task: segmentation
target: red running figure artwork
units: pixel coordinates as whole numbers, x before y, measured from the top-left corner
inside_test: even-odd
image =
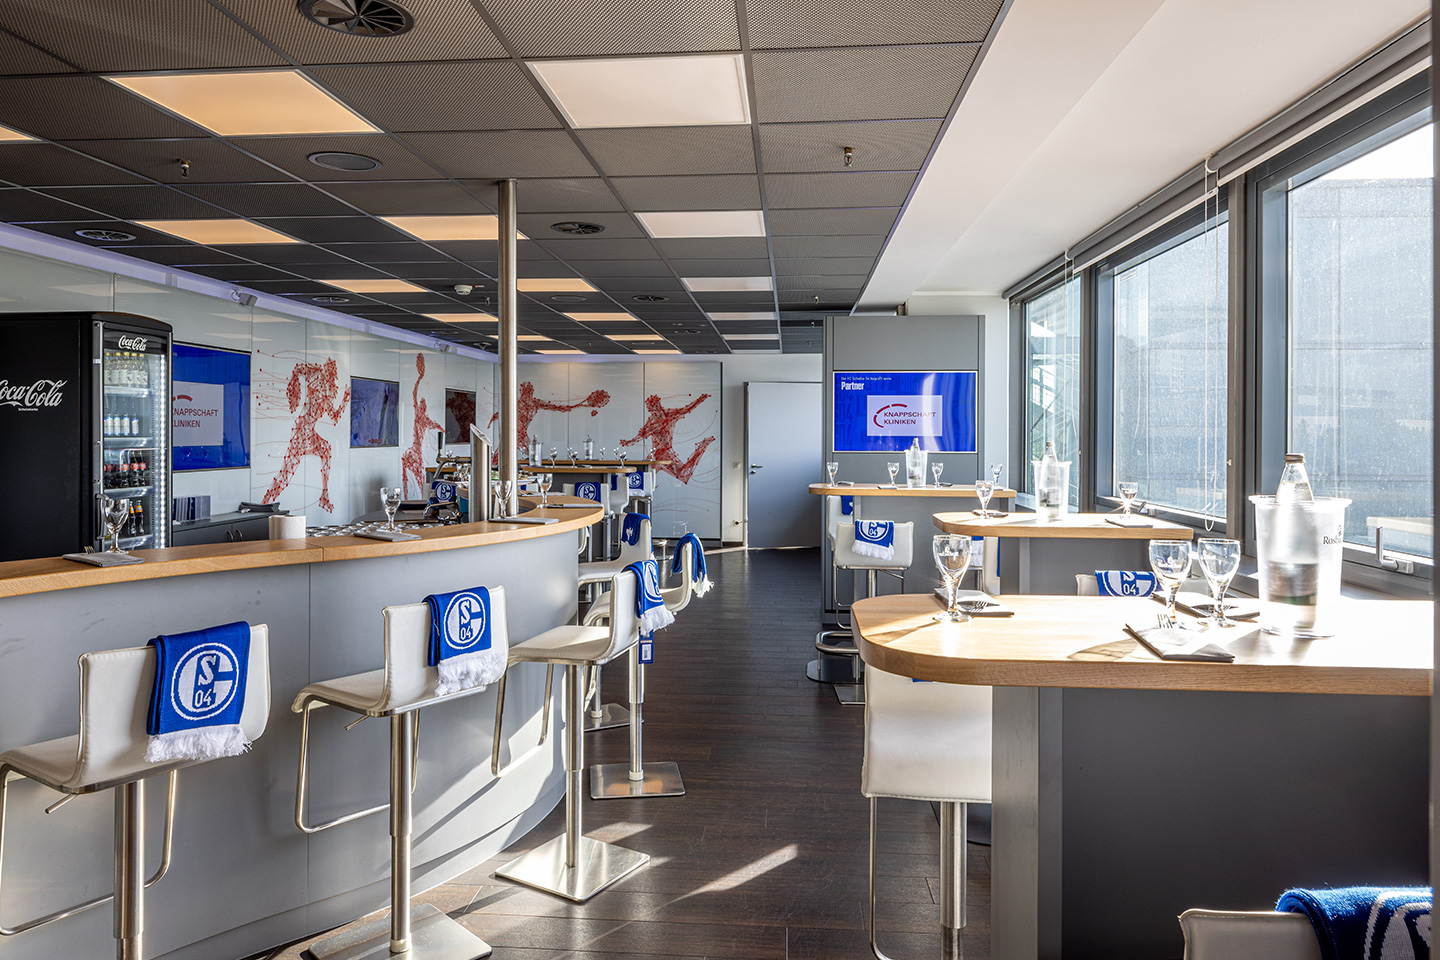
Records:
[[[281,468],[263,498],[264,503],[273,503],[288,486],[303,457],[311,454],[321,459],[322,489],[318,504],[327,512],[335,510],[328,494],[328,481],[332,455],[331,445],[316,432],[316,425],[322,417],[330,417],[332,424],[337,423],[349,403],[350,391],[347,387],[337,404],[338,378],[336,362],[332,356],[322,363],[298,363],[292,370],[286,390],[289,409],[292,414],[300,407],[303,393],[304,409],[296,419]]]
[[[581,408],[589,407],[591,416],[598,416],[598,410],[606,406],[612,398],[608,391],[601,389],[594,390],[583,399],[575,403],[567,404],[537,399],[532,381],[525,381],[520,384],[519,396],[517,400],[518,428],[518,448],[523,451],[528,451],[530,439],[529,428],[535,416],[541,411],[566,412]],[[489,423],[493,424],[498,418],[498,412],[491,416]]]
[[[700,441],[688,458],[682,459],[673,446],[673,435],[679,421],[712,396],[706,392],[687,405],[676,408],[666,408],[658,395],[647,396],[645,403],[647,419],[635,437],[620,442],[625,446],[633,445],[647,438],[651,441],[652,458],[656,460],[670,460],[670,464],[656,467],[661,471],[671,474],[682,483],[688,484],[705,452],[716,439],[712,434]]]
[[[417,379],[412,390],[412,403],[414,410],[414,418],[412,442],[401,458],[402,468],[402,485],[408,492],[410,477],[414,478],[418,494],[425,492],[425,464],[422,444],[428,432],[443,430],[443,426],[428,416],[427,409],[427,401],[419,396],[419,389],[425,375],[425,361],[423,353],[417,353],[416,358]]]

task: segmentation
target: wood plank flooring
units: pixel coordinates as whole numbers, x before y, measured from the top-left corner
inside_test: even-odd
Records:
[[[689,793],[679,798],[584,801],[586,835],[649,853],[650,865],[584,904],[576,904],[494,878],[493,869],[520,853],[563,832],[563,805],[501,857],[415,899],[438,906],[492,945],[498,960],[716,958],[863,960],[868,957],[866,881],[868,802],[859,792],[864,710],[839,705],[830,688],[805,680],[804,665],[813,655],[820,576],[818,550],[723,552],[708,558],[715,589],[681,613],[672,627],[658,635],[645,706],[645,758],[678,761]],[[938,825],[929,804],[882,800],[878,895],[881,948],[893,956],[916,959],[939,956]],[[972,960],[989,958],[989,847],[971,844],[965,955]],[[586,763],[627,762],[627,731],[623,728],[586,735]],[[625,669],[614,664],[604,672],[605,700],[624,702]],[[297,960],[306,944],[300,943],[265,954],[266,960]]]

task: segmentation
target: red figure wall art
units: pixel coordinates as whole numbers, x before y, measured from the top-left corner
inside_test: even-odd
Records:
[[[409,492],[411,478],[413,477],[418,495],[425,491],[425,464],[422,444],[428,433],[443,430],[443,426],[428,416],[427,401],[419,396],[420,387],[425,375],[425,359],[423,353],[417,353],[416,358],[417,379],[412,390],[412,403],[414,411],[412,442],[401,458],[402,474],[402,486]]]
[[[596,416],[600,408],[604,407],[612,400],[609,391],[601,389],[594,390],[583,399],[577,402],[569,404],[537,399],[532,381],[525,381],[520,384],[519,394],[517,399],[518,427],[518,448],[527,452],[530,440],[529,430],[534,417],[541,411],[566,412],[582,408],[590,408],[591,416]],[[499,417],[498,411],[489,421],[492,425]]]
[[[670,460],[670,465],[661,465],[656,469],[670,474],[684,484],[688,484],[705,452],[716,441],[716,436],[708,436],[701,440],[687,458],[682,458],[674,447],[674,433],[679,421],[698,407],[712,395],[705,393],[683,407],[668,408],[663,405],[660,395],[650,395],[645,399],[646,420],[636,437],[621,441],[622,446],[631,446],[645,439],[650,439],[653,460]]]
[[[328,494],[328,483],[332,457],[332,446],[316,432],[316,425],[322,417],[329,417],[333,425],[337,423],[349,403],[350,391],[347,387],[337,404],[338,378],[336,362],[332,356],[323,363],[298,363],[293,369],[286,388],[286,395],[290,412],[294,414],[301,406],[303,396],[303,410],[295,421],[282,466],[263,498],[264,503],[274,502],[289,485],[304,456],[315,455],[321,462],[322,486],[319,504],[327,513],[335,510]]]

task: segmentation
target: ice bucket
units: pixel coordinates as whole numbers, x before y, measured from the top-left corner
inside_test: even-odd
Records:
[[[1071,461],[1047,460],[1032,460],[1036,501],[1036,510],[1041,519],[1050,520],[1057,519],[1068,510],[1069,476]]]
[[[913,446],[905,451],[906,481],[907,487],[924,487],[928,458],[928,451]]]
[[[1278,503],[1273,496],[1251,496],[1256,518],[1256,538],[1261,612],[1260,625],[1266,632],[1299,637],[1331,636],[1340,596],[1345,508],[1352,502],[1343,498],[1319,498],[1308,502]]]

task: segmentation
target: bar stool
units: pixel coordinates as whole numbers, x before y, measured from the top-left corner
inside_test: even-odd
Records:
[[[411,909],[412,794],[415,787],[419,709],[436,704],[461,699],[486,689],[485,683],[442,695],[437,693],[438,667],[427,666],[432,617],[429,604],[424,602],[384,607],[384,668],[306,685],[295,698],[291,710],[302,715],[294,823],[302,832],[312,835],[389,809],[391,845],[391,917],[313,944],[308,952],[319,960],[344,952],[346,960],[405,954],[418,960],[472,960],[490,955],[491,947],[429,903]],[[390,719],[389,802],[311,826],[304,822],[310,720],[313,709],[332,705],[360,715],[347,729],[372,716]],[[489,588],[491,648],[500,664],[507,662],[508,638],[504,588]]]
[[[118,960],[143,960],[144,891],[162,879],[170,866],[179,769],[208,761],[188,760],[154,763],[144,760],[148,739],[146,728],[158,662],[155,648],[146,646],[83,654],[79,658],[79,734],[22,747],[0,754],[0,853],[3,849],[6,796],[12,773],[63,794],[61,799],[46,810],[52,812],[77,796],[115,788],[114,892],[8,928],[0,925],[0,936],[14,936],[114,900],[114,934]],[[268,629],[264,624],[251,626],[246,685],[239,726],[248,740],[255,741],[265,732],[270,704]],[[144,875],[145,819],[145,779],[163,773],[169,776],[161,860],[158,871],[147,880]]]
[[[855,551],[855,522],[839,522],[837,526],[832,556],[835,570],[864,571],[866,575],[866,597],[876,596],[876,574],[885,574],[898,580],[904,593],[904,573],[911,565],[913,558],[913,523],[895,523],[893,537],[894,557],[888,560],[860,554]],[[859,652],[850,632],[838,633],[846,640],[837,644],[828,638],[837,635],[837,631],[822,631],[815,641],[815,648],[821,656],[807,664],[806,674],[809,679],[819,682],[835,684],[837,699],[845,705],[862,705],[865,701]],[[849,657],[848,672],[838,673],[823,660],[825,655]]]
[[[638,644],[639,626],[634,610],[637,585],[635,575],[620,571],[610,581],[615,611],[608,626],[560,625],[510,648],[509,663],[539,663],[565,667],[565,699],[566,833],[540,845],[496,870],[494,874],[581,903],[650,861],[648,855],[584,836],[582,830],[584,675],[587,669],[600,667]],[[497,706],[497,731],[501,727],[504,705],[503,684]]]
[[[640,660],[638,643],[628,655],[629,677],[629,709],[630,759],[628,764],[596,764],[589,768],[591,799],[681,796],[686,792],[677,762],[672,761],[644,762],[642,737],[645,666]],[[665,605],[672,614],[677,614],[687,606],[695,594],[692,576],[694,547],[690,542],[681,542],[681,585],[659,591]],[[597,599],[586,614],[584,622],[589,625],[610,620],[613,594],[607,592]]]
[[[835,495],[828,495],[823,498],[826,537],[831,559],[831,607],[835,609],[837,622],[841,629],[823,629],[816,634],[817,642],[833,637],[842,637],[847,638],[851,636],[851,627],[840,620],[841,606],[838,599],[838,579],[839,569],[836,565],[835,547],[838,525],[844,517],[843,497]]]
[[[940,803],[942,958],[956,960],[962,957],[961,931],[966,922],[966,807],[968,802],[991,802],[992,688],[944,683],[920,683],[866,666],[867,701],[861,791],[870,800],[869,877],[869,935],[872,952],[880,960],[889,960],[875,942],[875,872],[878,818],[877,799],[881,797],[934,801]]]
[[[653,557],[653,546],[650,517],[642,514],[633,514],[640,517],[637,541],[634,545],[621,542],[617,559],[579,564],[579,584],[593,590],[593,585],[609,581],[629,564]],[[629,721],[629,712],[621,705],[612,703],[604,704],[599,703],[598,671],[594,676],[594,682],[587,687],[586,703],[591,705],[588,711],[585,727],[587,732],[615,728],[626,725]]]

